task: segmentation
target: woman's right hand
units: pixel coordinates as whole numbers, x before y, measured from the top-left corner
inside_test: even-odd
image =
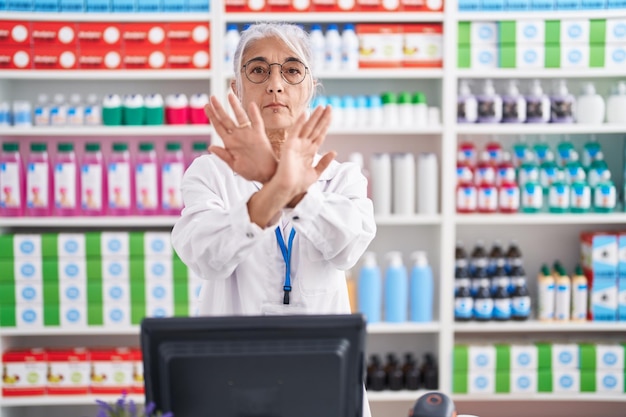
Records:
[[[245,112],[240,101],[234,94],[230,93],[227,98],[234,112],[236,120],[231,118],[215,96],[211,96],[210,100],[205,109],[211,123],[224,142],[224,148],[213,145],[209,147],[209,151],[215,154],[229,165],[234,172],[248,180],[266,183],[272,178],[276,170],[278,161],[265,132],[264,124],[258,109],[251,103],[248,114]]]

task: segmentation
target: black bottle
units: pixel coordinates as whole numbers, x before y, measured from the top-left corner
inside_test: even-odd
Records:
[[[404,377],[402,369],[397,358],[395,354],[391,353],[387,355],[388,360],[385,367],[385,371],[387,378],[387,385],[389,390],[395,391],[402,390],[404,386]]]
[[[473,315],[475,320],[480,321],[488,321],[492,319],[493,309],[493,300],[491,296],[490,289],[490,282],[488,278],[484,278],[480,281],[478,290],[476,295],[474,298],[474,302]]]
[[[455,321],[467,321],[471,320],[473,313],[473,307],[474,301],[472,297],[470,288],[471,286],[471,282],[466,268],[457,268],[455,271],[455,302],[454,313]]]
[[[488,273],[490,276],[494,274],[497,266],[504,267],[506,263],[505,258],[505,254],[502,247],[500,240],[495,240],[493,245],[489,254],[489,260]]]
[[[484,278],[490,282],[492,282],[488,274],[486,267],[482,268],[477,268],[471,276],[471,284],[470,291],[473,297],[475,297],[477,293],[481,283]]]
[[[508,290],[509,281],[508,277],[499,275],[501,276],[494,277],[496,289],[493,298],[493,311],[492,316],[495,321],[508,321],[511,317],[511,299]],[[503,268],[501,268],[503,272]]]
[[[467,261],[467,254],[466,252],[462,241],[458,241],[456,242],[455,253],[455,268],[465,268],[468,266]]]
[[[470,256],[470,273],[473,275],[477,269],[481,268],[486,269],[488,265],[488,261],[489,259],[485,247],[483,240],[478,240],[475,245]]]
[[[512,278],[513,290],[511,298],[511,319],[518,321],[523,321],[529,319],[531,308],[532,308],[531,301],[526,282],[525,270],[520,266],[513,269],[512,274]]]
[[[438,366],[436,361],[434,355],[430,353],[426,353],[423,360],[422,364],[420,368],[422,377],[422,387],[428,390],[438,390]]]
[[[419,390],[421,383],[421,373],[417,365],[417,362],[412,353],[406,353],[405,356],[405,361],[403,366],[404,382],[404,388],[408,390]]]
[[[368,390],[375,391],[381,391],[386,389],[386,374],[383,368],[379,355],[372,355],[370,358],[370,363],[368,366],[366,382],[366,386]]]
[[[508,249],[505,256],[507,265],[507,272],[510,274],[516,267],[520,267],[523,265],[522,254],[516,241],[511,241]]]

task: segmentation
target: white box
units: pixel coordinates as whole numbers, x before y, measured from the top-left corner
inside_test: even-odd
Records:
[[[596,393],[612,393],[616,394],[623,395],[624,391],[624,370],[596,370]]]
[[[596,344],[596,369],[601,370],[624,370],[624,355],[626,354],[624,345],[619,344]]]
[[[128,280],[124,279],[108,279],[103,281],[103,303],[122,303],[129,304],[130,300],[130,285]]]
[[[590,53],[589,45],[563,44],[561,47],[561,68],[589,68]]]
[[[155,255],[160,256],[166,257],[171,260],[172,252],[171,239],[170,241],[171,234],[166,232],[144,232],[144,253],[146,257]]]
[[[23,258],[16,258],[14,261],[14,277],[16,282],[22,281],[26,282],[35,283],[42,283],[42,263],[41,259],[31,259],[21,257]]]
[[[470,66],[473,69],[484,69],[499,68],[499,51],[497,45],[472,45],[471,49]]]
[[[80,257],[84,258],[86,253],[85,246],[85,233],[58,233],[58,255],[60,258],[65,257]]]
[[[510,349],[511,371],[532,370],[538,369],[538,351],[536,345],[519,345],[513,344]]]
[[[59,281],[59,299],[60,303],[81,303],[85,304],[87,301],[87,296],[86,291],[87,286],[85,282],[77,282]]]
[[[104,325],[113,327],[118,326],[130,326],[130,307],[128,303],[113,303],[105,302],[103,307],[104,311]]]
[[[568,392],[572,393],[580,391],[580,371],[577,369],[552,369],[553,383],[553,393]]]
[[[621,68],[626,69],[626,46],[623,44],[606,44],[605,47],[605,68]]]
[[[87,311],[85,303],[76,303],[62,302],[60,305],[60,321],[61,327],[67,328],[68,327],[87,327]]]
[[[25,303],[36,303],[41,304],[43,303],[42,284],[40,283],[33,283],[20,281],[15,283],[15,300],[16,304]]]
[[[174,311],[172,303],[162,302],[158,303],[152,302],[146,302],[146,317],[171,317],[174,315]]]
[[[59,281],[84,282],[86,281],[86,262],[84,258],[59,258],[58,262],[59,268]]]
[[[122,257],[117,257],[113,258],[109,257],[110,258],[102,258],[102,277],[105,282],[110,279],[129,279],[129,263],[128,258]]]
[[[607,44],[612,43],[616,43],[624,45],[626,42],[626,19],[622,18],[606,18],[606,24],[605,41]]]
[[[145,285],[146,293],[146,302],[163,303],[161,302],[172,304],[174,299],[173,292],[173,285],[171,281],[161,280],[163,281],[146,281]]]
[[[14,257],[17,258],[26,257],[31,259],[34,258],[41,260],[42,254],[41,239],[41,235],[37,234],[15,234],[13,237],[13,248]]]
[[[495,346],[491,345],[491,346],[486,345],[484,346],[473,345],[468,347],[468,372],[476,371],[491,370],[496,370],[496,351]]]
[[[24,303],[20,304],[16,304],[16,322],[17,328],[38,328],[43,327],[43,308],[41,303]]]
[[[472,22],[470,26],[470,43],[473,49],[474,45],[475,46],[488,44],[493,45],[497,44],[499,39],[498,32],[498,22],[483,21],[485,22]]]
[[[552,370],[567,369],[578,369],[580,361],[579,356],[579,344],[572,343],[568,344],[552,344]]]
[[[122,255],[129,256],[129,236],[128,232],[101,232],[101,251],[102,257],[112,256],[117,255]]]
[[[510,378],[510,393],[536,393],[538,389],[537,382],[537,370],[517,370],[515,371],[511,371]]]
[[[545,42],[545,20],[528,19],[516,20],[516,44],[518,48],[523,44],[538,44],[543,45]]]
[[[545,47],[541,45],[529,44],[518,44],[516,47],[516,68],[545,68]]]
[[[145,258],[145,277],[146,281],[153,280],[157,280],[161,281],[166,280],[172,280],[173,276],[173,270],[172,259],[163,257],[155,258],[157,257]]]
[[[590,39],[590,23],[589,19],[563,19],[560,23],[561,32],[560,35],[560,41],[561,45],[574,43],[577,44],[589,45]]]
[[[473,371],[468,373],[468,394],[491,394],[495,392],[495,370],[486,370],[484,371]]]

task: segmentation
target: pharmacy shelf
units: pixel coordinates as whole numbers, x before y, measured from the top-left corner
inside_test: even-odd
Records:
[[[366,12],[362,13],[354,12],[317,12],[289,13],[270,13],[262,12],[260,13],[225,13],[225,19],[227,22],[240,23],[245,23],[261,21],[280,22],[286,21],[291,22],[314,23],[360,22],[409,22],[413,23],[418,22],[443,22],[444,18],[444,14],[440,12]]]
[[[0,397],[0,406],[7,407],[57,406],[78,405],[97,405],[96,400],[101,400],[111,403],[117,401],[121,395],[101,394],[96,395],[77,395],[55,396],[38,396],[12,397]],[[145,398],[143,394],[132,394],[126,396],[127,400],[132,400],[137,404],[144,404]]]
[[[21,337],[36,336],[50,336],[54,337],[61,336],[80,336],[87,335],[92,336],[103,335],[107,336],[116,335],[138,335],[140,332],[140,326],[123,326],[107,327],[87,326],[89,327],[75,328],[49,327],[37,328],[14,328],[0,327],[0,336],[17,336]]]
[[[88,80],[92,81],[109,80],[137,80],[148,81],[171,80],[210,80],[211,76],[211,70],[205,69],[203,70],[48,70],[0,70],[0,80]]]
[[[561,124],[553,123],[543,124],[531,124],[527,123],[521,124],[458,124],[456,128],[457,134],[466,135],[514,135],[543,134],[547,135],[574,134],[626,134],[626,124],[601,124],[597,125],[575,124]]]
[[[128,22],[207,22],[211,20],[212,16],[210,12],[165,12],[143,13],[77,13],[61,12],[57,13],[47,12],[33,12],[3,11],[3,20],[10,20],[39,21],[52,22],[113,22],[117,23]]]
[[[454,332],[460,334],[495,333],[579,333],[612,332],[621,333],[626,332],[626,323],[622,322],[544,322],[537,321],[517,322],[511,322],[502,323],[494,322],[488,322],[482,323],[478,322],[458,323],[454,323]]]
[[[458,225],[543,225],[560,224],[564,225],[569,224],[626,224],[626,213],[620,212],[612,213],[597,213],[563,214],[540,213],[532,214],[519,213],[511,214],[455,214],[455,222]]]
[[[360,69],[356,71],[321,71],[314,74],[316,78],[324,80],[357,80],[380,79],[439,79],[443,78],[443,68],[396,68],[390,67],[388,68],[376,68]],[[230,71],[226,76],[227,81],[231,79],[235,76]]]
[[[430,391],[424,390],[410,391],[412,390],[389,391],[391,390],[379,391],[373,391],[369,390],[371,391],[367,391],[367,397],[370,402],[384,402],[407,401],[416,401],[416,400]]]
[[[441,135],[443,130],[441,126],[409,127],[405,128],[401,127],[358,127],[352,128],[332,127],[329,131],[329,135],[357,135],[360,137],[364,136],[395,135],[424,136]]]
[[[214,129],[209,125],[160,125],[158,126],[91,126],[59,127],[40,126],[22,127],[10,127],[0,128],[0,137],[13,136],[79,136],[174,136],[207,136],[212,134]]]
[[[458,21],[496,21],[519,20],[535,20],[539,19],[544,20],[580,19],[582,16],[586,19],[621,18],[626,17],[626,9],[608,9],[586,10],[552,10],[530,11],[501,11],[497,12],[481,11],[459,11],[457,15]]]
[[[420,323],[406,322],[408,323],[375,323],[367,325],[367,331],[368,335],[379,334],[385,334],[416,333],[438,333],[440,329],[440,325],[439,322]]]
[[[439,225],[441,222],[441,215],[416,215],[412,216],[396,215],[377,215],[375,218],[376,224],[380,226],[405,225]]]
[[[178,218],[178,216],[87,216],[77,216],[57,217],[52,216],[48,217],[0,217],[0,228],[13,227],[22,227],[33,228],[37,227],[70,229],[79,228],[109,228],[113,227],[126,228],[172,227]]]
[[[577,393],[561,394],[549,393],[541,394],[537,393],[533,394],[453,394],[452,399],[456,402],[472,402],[495,401],[518,401],[527,402],[542,401],[555,402],[559,401],[594,402],[626,402],[626,395],[620,393],[612,394],[590,393]]]
[[[558,78],[584,78],[588,79],[611,78],[625,79],[625,74],[624,69],[600,68],[576,68],[572,69],[554,68],[528,69],[510,69],[494,68],[492,69],[458,69],[456,72],[458,79],[535,79]]]

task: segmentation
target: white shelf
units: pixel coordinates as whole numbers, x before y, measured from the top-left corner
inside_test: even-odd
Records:
[[[357,71],[339,71],[327,72],[321,71],[314,74],[318,79],[327,80],[357,80],[380,79],[441,79],[443,76],[443,68],[396,68],[390,67],[388,68],[380,68],[360,69]],[[232,72],[229,72],[225,79],[232,79],[234,76]]]
[[[112,403],[119,399],[122,395],[98,394],[88,395],[70,395],[48,396],[50,395],[40,396],[12,397],[4,397],[0,396],[0,404],[4,407],[29,407],[34,406],[38,407],[47,406],[88,405],[97,406],[96,400],[100,400]],[[142,394],[131,394],[126,396],[127,400],[132,400],[137,404],[143,404],[146,397]]]
[[[440,329],[440,324],[437,322],[432,322],[428,323],[376,323],[367,325],[367,334],[389,334],[412,333],[437,333]]]
[[[12,328],[0,327],[0,336],[18,336],[22,337],[35,336],[77,336],[88,335],[92,336],[97,335],[102,335],[106,336],[115,335],[139,335],[141,327],[137,326],[123,327],[125,326],[107,327],[102,327],[88,326],[90,327],[78,328],[44,327],[42,328]]]
[[[546,393],[537,393],[535,394],[453,394],[452,398],[454,402],[497,401],[520,401],[524,402],[533,401],[550,401],[554,402],[563,401],[569,402],[570,401],[609,402],[626,402],[626,395],[622,394],[581,393],[562,394]]]
[[[405,135],[414,136],[441,135],[443,130],[441,126],[429,126],[425,127],[410,127],[406,128],[390,127],[372,127],[352,128],[332,127],[329,131],[329,135],[357,135],[361,137],[363,136],[378,135]]]
[[[392,215],[376,215],[375,219],[377,225],[385,226],[390,225],[439,225],[441,222],[441,215],[416,215],[412,216]]]
[[[605,124],[595,125],[573,124],[559,124],[555,123],[541,124],[532,124],[528,123],[518,124],[488,124],[458,124],[456,128],[457,134],[468,135],[511,135],[534,134],[556,135],[561,134],[626,134],[626,125],[622,124]]]
[[[0,217],[0,227],[43,227],[66,228],[75,228],[96,227],[100,228],[113,227],[118,227],[122,228],[127,227],[172,227],[178,218],[177,216],[92,216],[88,217],[78,216],[56,217],[49,217]]]
[[[261,21],[272,21],[277,22],[288,21],[290,22],[317,23],[358,22],[378,22],[382,21],[389,22],[443,22],[444,14],[440,12],[367,12],[360,13],[356,12],[328,12],[274,13],[261,12],[257,13],[225,13],[225,20],[228,22],[234,22],[249,23]]]
[[[39,71],[30,69],[32,70],[0,70],[0,80],[5,79],[28,80],[90,80],[94,81],[105,80],[113,80],[117,81],[124,80],[209,80],[211,77],[211,69],[197,70],[90,70],[43,70]]]
[[[159,135],[168,136],[168,135],[203,136],[209,135],[213,133],[213,128],[209,125],[160,125],[158,126],[102,126],[50,127],[44,126],[0,128],[0,136],[155,136]]]
[[[415,402],[416,400],[430,391],[424,390],[411,391],[409,390],[392,391],[388,390],[382,391],[373,391],[369,390],[371,391],[367,391],[367,395],[368,401],[373,402],[389,402],[408,401]]]
[[[519,322],[511,322],[502,323],[492,322],[478,323],[480,322],[454,323],[454,329],[455,333],[498,333],[502,332],[511,333],[539,333],[570,332],[574,333],[579,332],[583,333],[602,332],[626,332],[626,323],[622,322],[550,322],[546,323],[537,321]]]
[[[597,68],[579,69],[566,69],[556,68],[534,69],[509,69],[496,68],[492,69],[457,69],[457,79],[484,79],[488,78],[523,79],[567,78],[587,78],[591,79],[604,78],[618,78],[622,79],[626,78],[625,73],[623,69]]]
[[[496,12],[482,11],[460,11],[457,13],[458,21],[500,21],[530,19],[555,20],[586,18],[589,19],[615,18],[626,17],[626,9],[608,9],[586,10],[552,10],[530,11],[500,11]]]
[[[86,12],[82,13],[74,12],[31,12],[9,11],[3,10],[3,18],[7,20],[43,21],[76,22],[144,22],[207,22],[211,20],[211,12],[157,12],[125,13],[96,13]]]
[[[538,225],[563,224],[626,224],[626,213],[620,212],[612,213],[592,213],[570,214],[532,213],[527,214],[523,213],[509,214],[455,214],[455,223],[459,225],[527,225],[535,224]]]

